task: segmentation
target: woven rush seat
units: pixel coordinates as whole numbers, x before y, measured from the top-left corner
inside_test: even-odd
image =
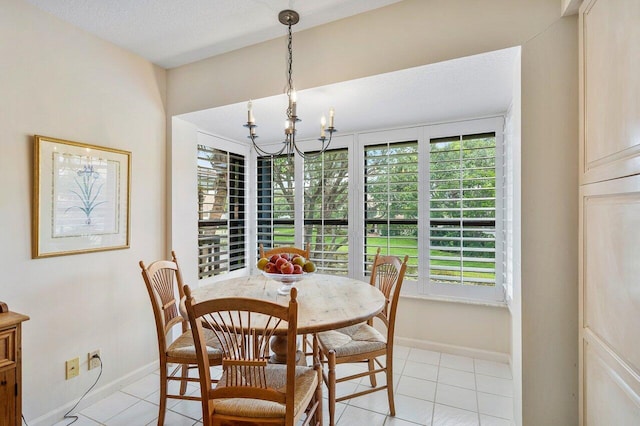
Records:
[[[167,355],[171,357],[180,358],[189,358],[193,360],[193,364],[197,364],[196,351],[192,332],[190,329],[184,333],[171,343],[167,349]],[[207,354],[208,352],[210,362],[217,364],[221,362],[223,353],[218,340],[213,332],[209,330],[204,330],[205,337],[207,342]]]
[[[214,408],[214,414],[232,415],[242,417],[261,418],[280,418],[285,417],[286,405],[275,402],[255,399],[237,398],[223,398],[215,401]],[[299,412],[307,407],[318,386],[318,374],[313,368],[297,366],[296,371],[296,386],[294,396],[294,417],[298,417]],[[286,365],[268,365],[266,369],[266,383],[267,387],[276,389],[282,392],[286,392]],[[223,373],[216,388],[225,387],[227,373]]]
[[[333,350],[338,358],[366,352],[371,352],[386,348],[386,339],[379,331],[365,323],[362,323],[336,330],[332,330],[320,333],[317,336],[322,347],[329,351]]]

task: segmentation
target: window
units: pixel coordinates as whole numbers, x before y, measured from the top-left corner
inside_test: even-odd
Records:
[[[348,153],[347,149],[328,150],[321,155],[304,159],[304,241],[311,243],[311,256],[316,266],[318,272],[342,275],[348,275],[349,253],[348,231],[349,197]]]
[[[279,246],[295,246],[295,230],[294,226],[295,210],[295,188],[293,159],[286,156],[272,157],[259,157],[257,161],[258,174],[257,179],[257,224],[258,228],[257,235],[258,244],[262,243],[266,249]]]
[[[377,248],[381,248],[381,254],[402,255],[408,254],[411,258],[406,273],[407,278],[417,278],[418,218],[418,141],[369,145],[364,148],[364,219],[365,271],[369,271]]]
[[[218,275],[246,267],[245,248],[246,243],[245,202],[245,160],[244,156],[216,149],[203,145],[198,145],[198,172],[197,176],[198,188],[198,263],[200,279]]]
[[[503,173],[502,134],[503,119],[499,117],[461,122],[356,134],[349,148],[337,148],[295,163],[304,169],[296,177],[290,159],[266,158],[258,159],[258,241],[281,246],[303,241],[311,243],[311,255],[319,271],[365,279],[376,251],[401,257],[410,255],[403,292],[482,300],[503,300],[505,244],[503,194],[509,183]],[[303,194],[295,194],[294,187],[303,187]]]
[[[425,239],[428,243],[428,255],[424,262],[425,292],[429,294],[469,299],[492,300],[504,300],[503,284],[504,256],[504,189],[507,184],[503,171],[504,159],[502,142],[503,118],[493,118],[425,127],[424,137],[427,154],[427,199],[424,204],[427,208],[428,227],[425,231]]]
[[[430,282],[451,285],[496,286],[496,217],[496,140],[494,133],[430,139],[430,188],[429,207],[430,215],[429,238],[429,276]]]

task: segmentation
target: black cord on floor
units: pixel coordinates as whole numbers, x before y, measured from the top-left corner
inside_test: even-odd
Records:
[[[74,423],[79,419],[77,415],[69,415],[78,405],[89,392],[95,387],[99,380],[102,374],[103,370],[103,366],[102,361],[99,355],[94,355],[94,358],[98,359],[100,363],[100,371],[95,381],[80,398],[73,407],[64,414],[63,419],[74,419],[65,426],[69,426]]]
[[[100,371],[95,381],[91,386],[82,396],[78,401],[63,417],[65,419],[72,419],[74,420],[70,423],[65,426],[69,426],[74,423],[78,420],[78,416],[74,415],[69,415],[78,405],[81,401],[95,386],[102,375],[103,367],[101,359],[97,354],[93,356],[98,359],[100,363]],[[23,414],[21,414],[22,420],[25,425],[29,426]]]

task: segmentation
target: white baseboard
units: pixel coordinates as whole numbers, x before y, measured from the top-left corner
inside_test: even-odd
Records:
[[[108,383],[96,388],[86,395],[74,410],[75,414],[87,407],[133,383],[151,373],[158,370],[159,366],[158,360],[132,372],[112,382]],[[51,411],[35,419],[27,419],[29,426],[46,426],[54,424],[61,421],[66,413],[79,401],[76,399],[61,407]]]
[[[397,337],[394,340],[395,344],[415,348],[436,351],[451,354],[464,356],[491,361],[507,363],[511,366],[511,359],[509,354],[484,350],[429,341],[398,337]]]

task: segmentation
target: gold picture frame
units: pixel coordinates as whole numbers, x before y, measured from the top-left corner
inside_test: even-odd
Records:
[[[34,146],[32,237],[32,258],[39,258],[109,250],[130,248],[130,186],[131,152],[43,136],[34,135]]]

